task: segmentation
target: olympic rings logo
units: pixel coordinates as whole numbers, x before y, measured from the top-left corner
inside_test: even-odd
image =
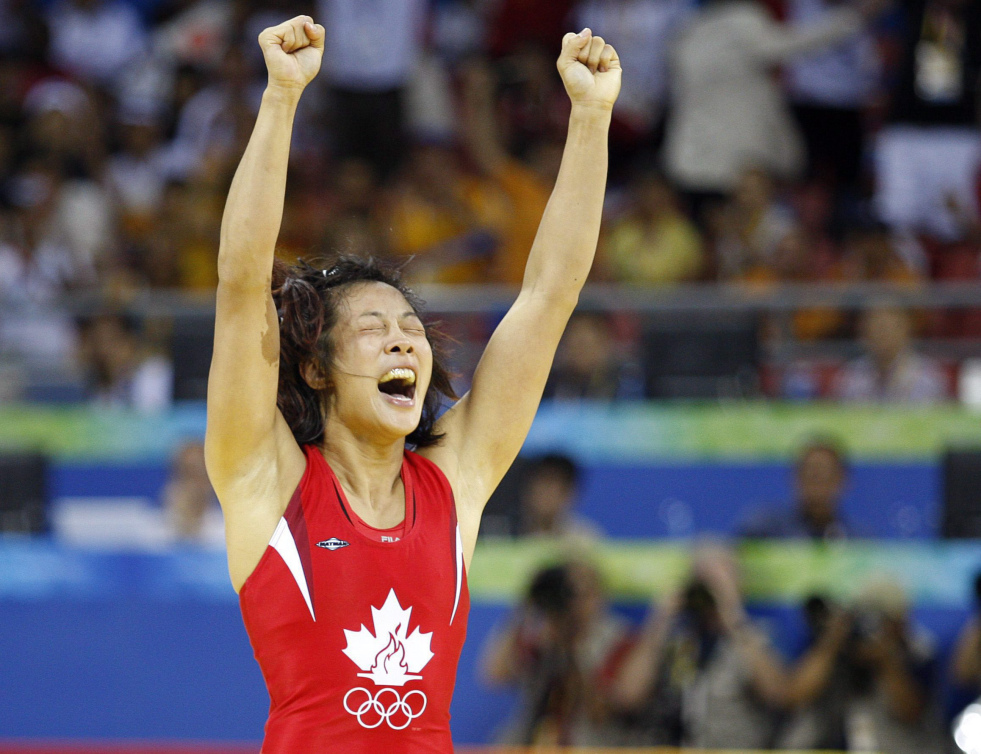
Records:
[[[421,716],[425,710],[428,702],[426,695],[421,690],[411,690],[403,698],[394,688],[383,687],[374,696],[367,688],[357,687],[347,692],[343,700],[344,708],[348,713],[357,717],[359,724],[366,729],[374,729],[385,723],[394,730],[403,730],[415,719]],[[367,697],[355,709],[348,705],[350,696],[360,691]],[[422,700],[418,711],[413,710],[411,699],[416,695]],[[391,694],[391,700],[387,705],[383,700],[384,694]]]

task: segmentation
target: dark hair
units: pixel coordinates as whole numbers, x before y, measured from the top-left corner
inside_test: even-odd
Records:
[[[330,336],[338,321],[339,306],[347,290],[353,285],[372,282],[384,283],[399,291],[417,314],[421,313],[422,303],[402,281],[400,269],[372,257],[340,255],[318,262],[316,267],[302,260],[291,266],[277,259],[273,266],[272,291],[280,322],[280,356],[277,404],[299,445],[320,444],[325,436],[324,394],[329,388],[317,390],[308,384],[300,371],[306,363],[314,362],[324,376],[330,377],[335,349]],[[433,350],[432,380],[424,400],[419,426],[405,438],[408,443],[418,448],[434,445],[443,437],[433,430],[444,398],[457,399],[451,384],[451,375],[444,363],[445,337],[431,324],[425,332]]]
[[[550,453],[533,460],[526,469],[526,479],[530,479],[540,475],[546,474],[558,476],[570,487],[575,487],[579,481],[580,471],[575,462],[567,455],[556,453]]]
[[[541,569],[534,575],[528,589],[527,599],[531,605],[549,615],[559,617],[566,615],[569,611],[575,597],[575,591],[568,565],[561,564]]]

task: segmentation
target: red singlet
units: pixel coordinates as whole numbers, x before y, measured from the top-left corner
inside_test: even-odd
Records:
[[[383,543],[360,532],[335,476],[317,447],[304,446],[308,467],[259,563],[239,592],[245,625],[271,697],[271,707],[261,754],[324,754],[328,752],[398,754],[452,752],[449,709],[468,618],[469,596],[453,496],[448,481],[435,464],[410,451],[405,453],[401,473],[406,495],[405,529],[401,541]]]

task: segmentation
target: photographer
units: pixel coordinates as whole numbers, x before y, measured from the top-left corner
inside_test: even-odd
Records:
[[[692,577],[685,588],[659,608],[652,608],[636,642],[620,664],[611,691],[611,702],[633,725],[633,745],[683,745],[701,748],[763,749],[770,746],[775,732],[775,711],[780,707],[785,678],[784,669],[765,634],[750,623],[745,612],[735,563],[730,553],[718,547],[702,548],[695,554]]]
[[[846,647],[854,636],[855,621],[852,614],[820,596],[808,597],[803,606],[804,619],[808,630],[807,642],[801,655],[788,671],[784,703],[787,712],[774,748],[790,750],[843,750],[848,748],[845,723],[850,689],[848,667],[844,657]]]
[[[810,636],[806,650],[788,671],[784,698],[788,713],[776,742],[776,748],[791,750],[822,750],[877,751],[887,754],[928,754],[943,751],[939,716],[932,702],[933,680],[933,652],[930,638],[910,624],[905,596],[900,586],[887,580],[874,580],[864,588],[848,612],[821,597],[812,595],[803,605]]]
[[[492,636],[483,652],[482,673],[488,684],[496,686],[521,686],[522,698],[517,717],[500,738],[500,742],[510,744],[589,745],[607,743],[616,736],[608,727],[603,680],[605,670],[624,643],[627,633],[626,623],[608,609],[597,570],[584,562],[570,562],[541,570],[534,576],[525,598],[508,627]]]
[[[908,600],[901,586],[890,579],[873,579],[863,588],[855,602],[853,610],[854,627],[846,644],[843,657],[848,669],[849,692],[845,723],[849,750],[878,751],[887,754],[937,754],[945,750],[945,738],[935,695],[935,653],[932,637],[910,622]]]

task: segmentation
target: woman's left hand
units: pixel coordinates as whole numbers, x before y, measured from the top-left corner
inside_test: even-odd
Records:
[[[569,32],[563,39],[562,50],[557,61],[557,67],[574,108],[581,105],[611,110],[620,91],[621,77],[620,61],[614,48],[599,37],[593,37],[588,27],[578,34]]]

